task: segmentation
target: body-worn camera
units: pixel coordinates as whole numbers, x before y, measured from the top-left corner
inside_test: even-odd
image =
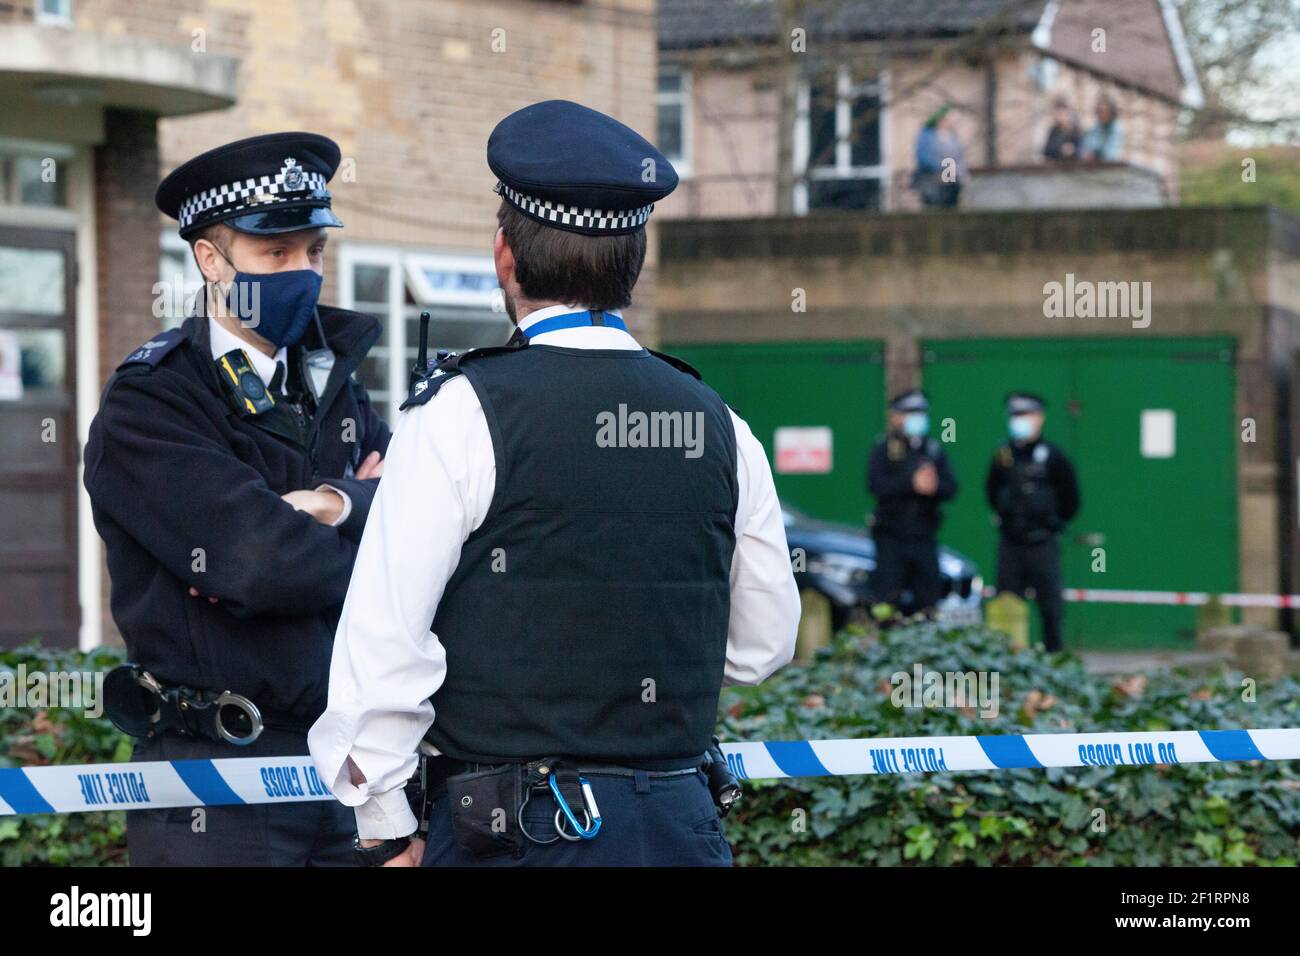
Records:
[[[253,367],[246,353],[241,349],[234,349],[217,360],[217,367],[228,397],[235,409],[242,415],[257,415],[268,411],[275,406],[275,400]]]

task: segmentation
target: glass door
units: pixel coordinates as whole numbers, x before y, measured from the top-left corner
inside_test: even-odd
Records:
[[[80,621],[77,574],[77,471],[78,447],[75,414],[74,234],[65,231],[0,228],[0,610],[0,646],[12,646],[37,638],[47,646],[76,646]]]

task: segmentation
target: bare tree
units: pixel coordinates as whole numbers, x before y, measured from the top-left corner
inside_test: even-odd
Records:
[[[1179,10],[1205,95],[1205,107],[1189,119],[1187,135],[1195,139],[1219,139],[1232,129],[1244,130],[1266,139],[1293,139],[1300,135],[1300,83],[1293,59],[1300,44],[1300,0],[1182,0]]]

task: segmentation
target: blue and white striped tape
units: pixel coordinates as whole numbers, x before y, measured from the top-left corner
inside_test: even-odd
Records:
[[[924,737],[777,742],[723,743],[722,749],[738,778],[758,779],[1118,765],[1129,766],[1300,759],[1300,729],[1278,729]],[[308,756],[237,758],[15,768],[0,768],[0,815],[80,812],[104,810],[301,802],[334,799]]]

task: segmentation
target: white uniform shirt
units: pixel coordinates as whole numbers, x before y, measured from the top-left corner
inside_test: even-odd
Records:
[[[279,364],[285,363],[287,378],[287,349],[281,346],[272,358],[250,343],[240,338],[221,325],[215,318],[209,317],[209,336],[211,353],[214,361],[236,349],[242,349],[265,386],[269,389]],[[330,526],[335,527],[342,525],[350,515],[352,504],[349,494],[329,484],[317,485],[316,491],[332,490],[343,499],[343,509]],[[279,389],[279,395],[285,395],[283,377]]]
[[[213,359],[217,360],[234,349],[242,349],[249,359],[253,368],[265,385],[269,388],[279,363],[285,363],[287,371],[287,349],[281,346],[273,357],[267,355],[249,342],[237,336],[219,323],[215,318],[209,317],[209,339]],[[284,394],[283,381],[279,393]]]
[[[423,736],[436,717],[430,698],[446,677],[445,651],[430,627],[446,584],[458,565],[462,544],[485,518],[495,490],[495,457],[486,418],[471,384],[461,375],[447,381],[432,399],[403,413],[390,443],[384,473],[370,510],[333,647],[327,709],[311,729],[308,740],[313,760],[338,799],[355,808],[359,836],[370,839],[397,838],[417,829],[402,788],[415,769]],[[736,544],[730,575],[730,613],[724,679],[729,684],[756,684],[793,659],[800,609],[781,512],[765,452],[746,424],[732,413],[737,445],[738,504],[735,519]],[[582,349],[640,349],[632,335],[612,327],[587,326],[538,334],[532,343]],[[525,330],[543,319],[582,309],[578,306],[554,306],[528,314],[519,325]],[[352,785],[346,759],[350,756],[366,778],[360,787]]]

